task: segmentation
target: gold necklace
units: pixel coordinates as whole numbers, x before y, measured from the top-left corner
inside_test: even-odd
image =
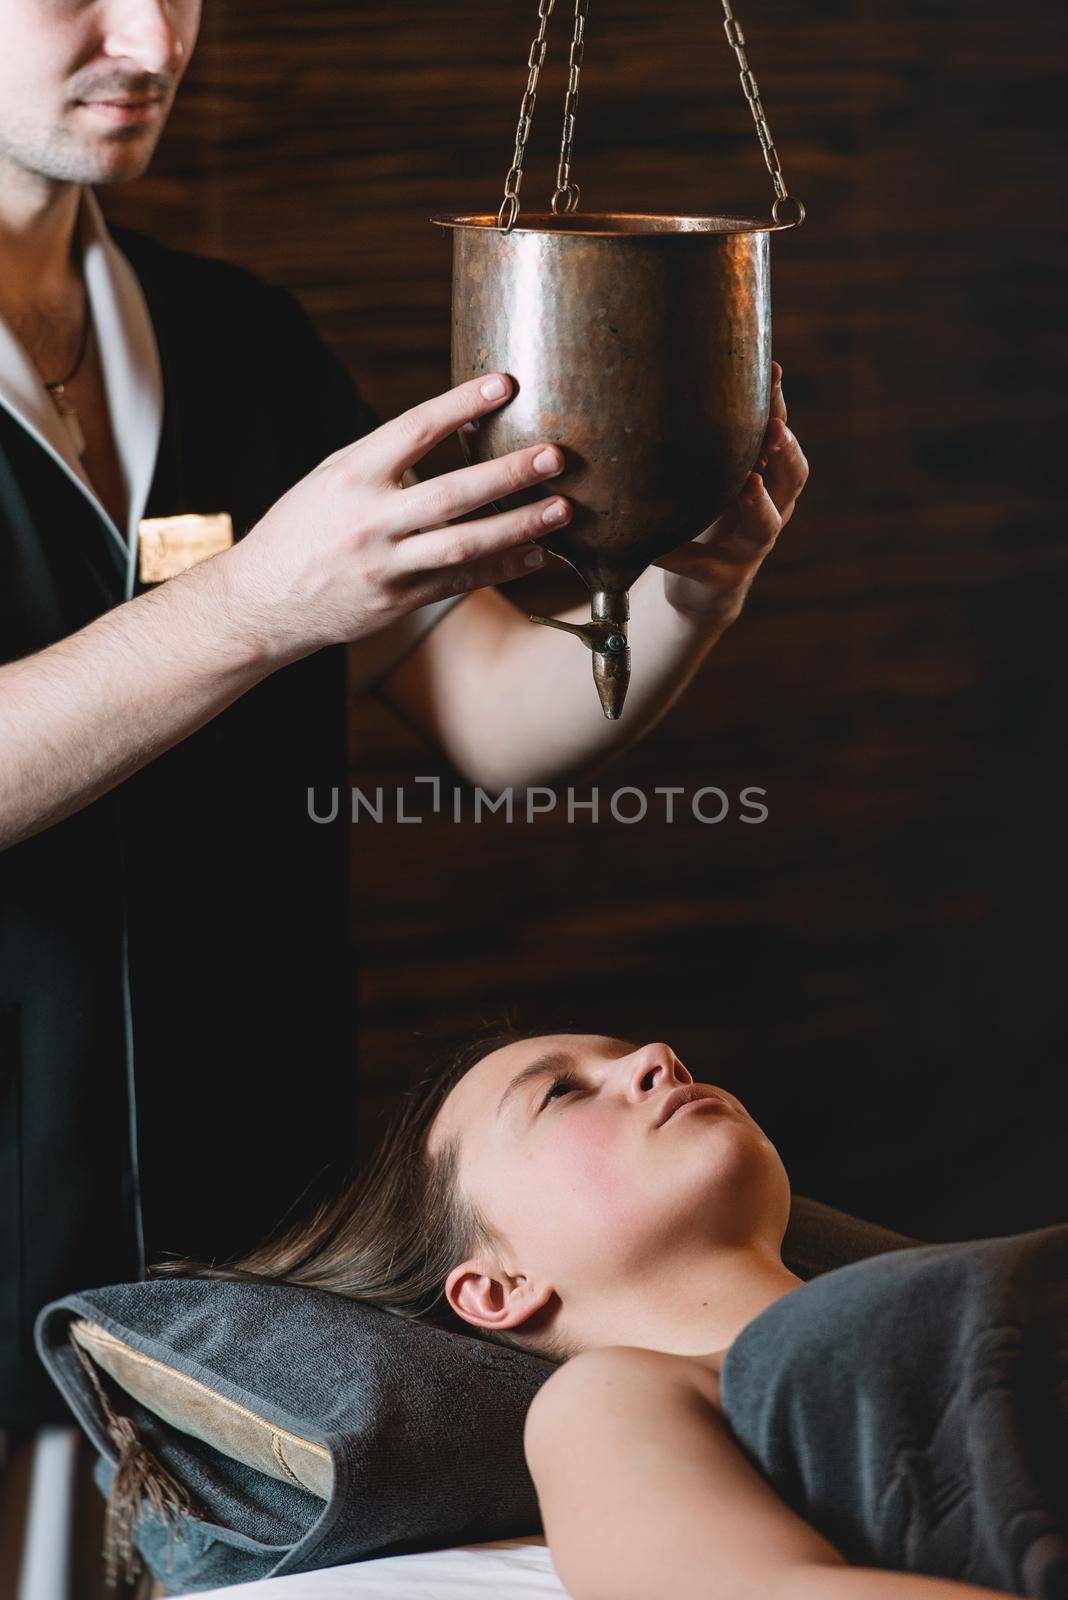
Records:
[[[86,286],[84,312],[78,351],[73,367],[62,379],[52,382],[45,381],[44,385],[71,437],[75,452],[81,459],[86,449],[86,441],[75,406],[66,393],[66,388],[78,373],[86,353],[90,323],[90,310],[88,290]]]

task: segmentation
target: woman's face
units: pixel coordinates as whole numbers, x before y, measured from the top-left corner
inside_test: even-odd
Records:
[[[435,1119],[427,1146],[433,1156],[453,1137],[459,1142],[459,1188],[507,1243],[501,1266],[543,1291],[550,1289],[568,1306],[668,1277],[680,1267],[719,1250],[765,1243],[777,1251],[789,1213],[789,1184],[775,1148],[733,1095],[694,1077],[665,1042],[641,1045],[600,1035],[560,1034],[509,1044],[482,1059],[456,1084]],[[695,1100],[675,1109],[685,1090],[700,1092]]]

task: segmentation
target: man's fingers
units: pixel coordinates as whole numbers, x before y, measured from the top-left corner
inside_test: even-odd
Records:
[[[545,553],[535,544],[523,542],[495,555],[483,557],[460,566],[443,569],[431,574],[424,574],[413,580],[407,595],[414,609],[434,601],[527,576],[545,563]]]
[[[558,475],[564,467],[564,454],[556,445],[538,444],[499,458],[464,467],[418,484],[396,497],[392,512],[392,532],[400,534],[467,515],[490,503]]]
[[[773,416],[767,426],[762,446],[760,461],[754,470],[763,471],[773,454],[777,453],[781,450],[783,443],[789,432],[784,420]]]
[[[736,502],[735,515],[729,519],[725,514],[713,540],[707,545],[697,547],[705,550],[706,556],[733,564],[747,565],[764,557],[773,545],[783,524],[783,519],[760,474],[754,471],[750,476]]]
[[[512,392],[511,380],[505,374],[485,374],[409,409],[357,442],[362,470],[383,480],[399,481],[404,471],[464,424],[497,409]]]
[[[780,418],[784,423],[787,418],[787,410],[782,389],[782,380],[783,370],[780,364],[773,360],[771,365],[773,384],[770,411],[770,418]]]
[[[569,503],[558,496],[510,511],[412,534],[395,548],[395,571],[402,576],[463,567],[507,552],[517,545],[548,534],[566,525],[572,515]]]
[[[536,545],[525,542],[501,554],[473,562],[455,571],[452,592],[468,592],[473,589],[509,581],[528,575],[539,567],[543,566],[546,558],[545,552]]]
[[[769,427],[765,447],[767,454],[764,478],[767,491],[778,510],[786,517],[806,483],[809,473],[809,466],[795,435],[779,420]]]
[[[754,472],[750,476],[738,500],[739,514],[737,524],[725,544],[728,553],[752,557],[766,552],[774,542],[782,526],[782,516],[760,473]]]
[[[682,577],[709,578],[763,559],[774,543],[784,522],[759,473],[752,473],[739,496],[701,537],[656,560],[653,564]]]

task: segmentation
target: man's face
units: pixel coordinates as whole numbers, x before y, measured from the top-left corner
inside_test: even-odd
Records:
[[[15,169],[63,182],[93,184],[121,181],[141,175],[152,157],[196,39],[202,0],[0,0],[0,160]]]

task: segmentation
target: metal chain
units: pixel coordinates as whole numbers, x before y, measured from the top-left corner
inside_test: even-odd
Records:
[[[795,227],[803,223],[806,213],[802,200],[789,194],[756,83],[745,52],[745,37],[729,0],[722,0],[725,33],[738,62],[740,81],[752,113],[757,134],[775,193],[771,216],[776,224],[784,223],[779,208],[790,199],[796,208]],[[539,0],[539,30],[528,55],[528,80],[521,103],[512,165],[505,179],[505,193],[497,218],[499,228],[508,234],[514,226],[520,210],[519,194],[527,141],[531,129],[540,72],[545,59],[547,26],[556,0]],[[575,0],[574,32],[571,46],[560,157],[552,204],[553,213],[576,211],[581,190],[570,178],[576,109],[584,50],[585,29],[589,0]]]
[[[778,224],[783,222],[778,209],[784,201],[791,199],[798,210],[795,225],[800,226],[805,219],[805,207],[800,199],[788,194],[779,159],[768,125],[761,101],[757,84],[749,65],[744,47],[745,39],[741,26],[733,12],[730,0],[721,0],[725,17],[724,26],[728,41],[736,56],[740,71],[740,81],[753,116],[757,134],[776,196],[772,209],[772,218]]]
[[[528,79],[521,103],[517,126],[515,147],[512,165],[506,177],[504,198],[498,213],[498,226],[506,232],[510,232],[519,214],[519,194],[522,178],[522,168],[536,101],[538,80],[546,52],[546,33],[549,17],[553,9],[554,0],[539,0],[539,29],[528,56]]]
[[[559,213],[561,199],[565,213],[577,211],[581,192],[579,185],[570,181],[570,169],[575,126],[575,116],[584,51],[585,29],[589,0],[575,0],[574,32],[570,50],[568,83],[565,100],[561,148],[556,185],[551,201],[553,213]]]

